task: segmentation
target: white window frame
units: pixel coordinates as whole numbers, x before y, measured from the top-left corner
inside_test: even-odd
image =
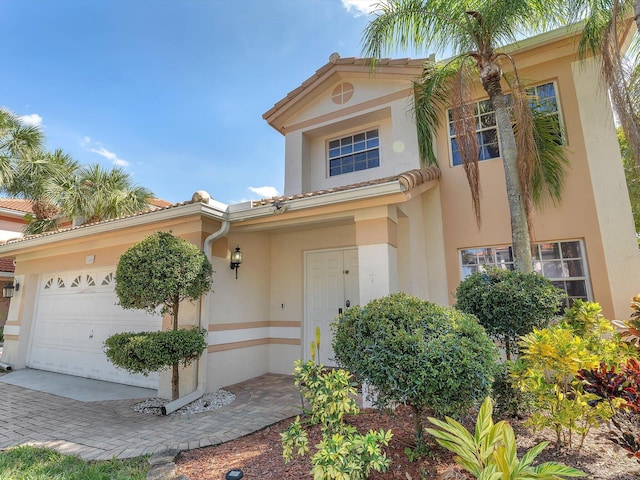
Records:
[[[500,145],[500,139],[497,127],[495,123],[495,114],[493,109],[486,112],[480,111],[480,104],[484,102],[489,102],[489,98],[482,98],[473,103],[476,121],[476,134],[495,129],[498,153],[498,157],[479,158],[479,161],[492,160],[501,158]],[[556,79],[535,84],[527,89],[536,89],[549,84],[553,85],[555,102],[560,128],[563,136],[562,139],[566,145],[566,139],[564,135],[564,123],[558,87]],[[449,159],[450,167],[455,167],[462,166],[462,164],[454,164],[453,147],[453,139],[456,138],[451,119],[451,109],[447,109],[446,115],[448,134],[448,141]],[[482,116],[488,116],[492,115],[494,119],[493,125],[486,127],[480,127],[479,120]],[[482,149],[479,143],[479,157],[482,157]],[[509,98],[510,93],[504,95]]]
[[[326,140],[327,177],[335,177],[346,174],[359,172],[380,167],[381,163],[381,139],[379,126],[373,126],[351,134],[343,134],[339,136]],[[356,169],[356,163],[362,162],[356,162],[355,158],[351,161],[353,168],[350,170],[332,174],[332,169],[331,162],[354,156],[357,154],[365,154],[365,168]],[[334,147],[330,146],[334,142],[339,142],[351,138],[352,140],[351,144],[360,143],[355,141],[356,136],[364,135],[364,149],[356,151],[354,150],[342,153],[342,149],[346,147],[341,145]],[[366,159],[367,153],[377,151],[377,165],[368,166],[369,160]],[[366,135],[375,131],[377,136],[374,137],[377,141],[375,146],[367,147],[369,140]],[[332,157],[332,150],[339,149],[339,155]]]
[[[533,270],[546,278],[568,294],[564,306],[570,306],[573,300],[580,298],[593,302],[593,297],[584,243],[583,239],[565,239],[549,241],[534,243],[535,251],[533,255]],[[511,245],[496,245],[494,246],[486,246],[463,248],[458,250],[458,256],[460,277],[462,281],[473,272],[469,271],[465,272],[465,268],[477,266],[476,271],[484,271],[483,265],[491,265],[503,269],[513,270],[513,256],[511,251]],[[482,263],[478,253],[476,253],[477,264],[463,264],[463,252],[474,250],[479,251],[493,249],[493,263]],[[584,282],[586,296],[569,296],[566,286],[559,287],[558,282],[579,281]],[[559,258],[542,258],[540,245],[558,244]],[[564,257],[562,244],[568,244],[578,241],[581,257]],[[563,272],[567,272],[567,276],[545,276],[545,264],[549,265],[553,263],[561,268]],[[579,261],[583,275],[573,276],[568,275],[569,263]],[[503,260],[498,261],[497,249],[503,251]],[[509,252],[506,260],[504,256],[505,252]],[[488,255],[484,252],[483,257]]]

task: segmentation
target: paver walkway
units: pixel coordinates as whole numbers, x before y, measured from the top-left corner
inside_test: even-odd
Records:
[[[268,374],[225,388],[236,394],[236,400],[231,404],[216,410],[192,415],[174,415],[163,417],[134,412],[130,407],[141,400],[125,400],[94,402],[83,402],[7,384],[0,384],[0,449],[27,443],[51,448],[66,454],[74,454],[86,459],[128,458],[170,449],[186,450],[222,443],[252,433],[276,422],[300,413],[300,398],[291,376]]]

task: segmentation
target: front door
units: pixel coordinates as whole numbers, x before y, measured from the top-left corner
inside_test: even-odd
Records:
[[[319,360],[323,365],[334,366],[333,353],[331,346],[332,335],[330,325],[345,308],[359,303],[358,251],[355,247],[350,249],[313,252],[306,253],[305,298],[304,359],[310,359],[310,343],[315,340],[316,327],[320,328],[321,336]]]

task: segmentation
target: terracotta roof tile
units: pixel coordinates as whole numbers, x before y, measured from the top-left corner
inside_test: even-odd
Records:
[[[14,198],[0,198],[0,208],[8,209],[26,213],[32,213],[32,202],[29,200]]]
[[[181,203],[170,204],[165,207],[161,207],[151,208],[148,210],[112,219],[75,226],[70,226],[66,228],[60,228],[56,231],[47,232],[37,235],[25,236],[21,238],[12,239],[3,243],[6,244],[13,244],[28,240],[35,238],[45,237],[72,230],[77,230],[91,226],[109,223],[128,218],[137,217],[162,210],[166,210],[189,204],[196,203],[192,201],[179,202]]]
[[[405,191],[407,191],[423,183],[440,178],[440,170],[434,166],[424,168],[411,170],[395,176],[391,176],[374,180],[347,185],[287,196],[279,196],[258,200],[252,202],[252,207],[274,204],[279,202],[312,197],[370,186],[399,181]]]

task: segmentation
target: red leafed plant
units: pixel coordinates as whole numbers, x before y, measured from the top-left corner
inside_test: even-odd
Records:
[[[632,301],[630,307],[632,311],[630,319],[625,321],[613,320],[612,322],[619,330],[622,339],[640,348],[640,293],[631,299]]]
[[[640,390],[640,364],[634,359],[629,359],[626,364],[617,371],[616,366],[608,366],[602,362],[598,368],[590,370],[581,370],[576,377],[585,382],[584,390],[600,397],[604,401],[608,401],[615,413],[611,420],[616,429],[610,433],[609,439],[625,449],[635,458],[640,462],[640,400],[639,396]]]

